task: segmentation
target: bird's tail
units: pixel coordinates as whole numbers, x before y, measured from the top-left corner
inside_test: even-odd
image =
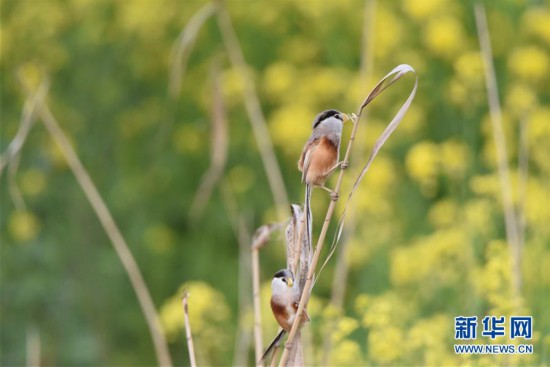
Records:
[[[306,240],[310,249],[311,249],[312,245],[312,220],[311,203],[310,205],[311,198],[312,184],[306,184],[305,200],[304,207],[304,216],[305,232]]]
[[[264,362],[273,351],[276,346],[278,346],[283,337],[285,333],[285,331],[283,328],[278,334],[270,344],[267,348],[263,355],[258,363],[260,363]]]

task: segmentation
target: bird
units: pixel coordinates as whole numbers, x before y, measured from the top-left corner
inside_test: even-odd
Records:
[[[338,166],[346,169],[347,165],[339,161],[339,154],[343,125],[346,121],[350,119],[355,123],[354,119],[346,114],[334,109],[328,109],[318,114],[313,121],[313,130],[302,151],[298,164],[298,168],[302,173],[302,182],[306,187],[304,209],[305,234],[308,236],[306,240],[311,244],[311,210],[310,206],[311,192],[313,187],[319,187],[329,192],[332,200],[338,200],[338,194],[324,185],[326,181]]]
[[[282,269],[274,274],[272,282],[272,294],[270,302],[272,311],[275,318],[282,329],[267,348],[260,360],[260,362],[264,361],[271,353],[274,349],[279,344],[286,332],[290,332],[298,309],[301,293],[299,287],[298,282],[295,282],[294,275],[290,269]],[[303,319],[309,322],[309,316],[304,309]]]

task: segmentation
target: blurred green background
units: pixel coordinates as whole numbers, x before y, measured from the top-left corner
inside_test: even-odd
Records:
[[[520,275],[512,270],[513,257],[507,243],[492,126],[490,122],[483,67],[472,2],[443,0],[363,1],[285,1],[228,1],[226,5],[248,66],[245,73],[256,88],[290,202],[302,202],[303,188],[295,165],[317,112],[331,107],[352,113],[380,77],[402,62],[414,66],[420,79],[416,98],[401,125],[380,152],[355,197],[348,220],[343,249],[331,261],[317,282],[309,309],[312,321],[304,334],[307,364],[362,365],[548,365],[550,357],[550,52],[550,13],[548,1],[506,0],[485,3],[497,78],[514,204],[523,244]],[[190,312],[199,365],[253,364],[252,321],[248,244],[251,233],[260,225],[279,220],[270,187],[245,106],[243,73],[232,64],[215,14],[201,25],[180,78],[170,73],[184,61],[174,62],[180,32],[207,2],[166,0],[2,0],[0,12],[1,52],[1,149],[4,153],[18,130],[28,90],[34,91],[47,75],[51,86],[46,100],[105,201],[137,261],[163,321],[174,364],[188,365],[178,288],[190,290]],[[157,363],[149,331],[128,277],[61,152],[38,117],[21,151],[18,169],[11,177],[4,168],[1,178],[1,311],[0,364],[24,365],[32,353],[45,365],[153,365]],[[455,315],[532,315],[534,319],[533,355],[493,356],[458,356],[453,353]],[[369,105],[367,123],[363,119],[344,185],[345,197],[375,140],[408,95],[414,80],[408,75]],[[284,235],[276,235],[261,254],[263,292],[264,344],[277,332],[268,304],[271,274],[285,266]],[[221,173],[202,211],[191,205],[212,159],[212,135]],[[344,289],[343,308],[330,304],[336,263],[347,279],[335,288]],[[328,200],[325,192],[314,191],[315,233],[319,230]],[[226,118],[227,132],[211,121],[216,106]],[[509,337],[493,340],[479,336],[477,343],[510,343]],[[513,288],[513,276],[521,276],[520,299]],[[169,83],[181,83],[181,90],[169,93]],[[24,207],[10,192],[19,188]]]

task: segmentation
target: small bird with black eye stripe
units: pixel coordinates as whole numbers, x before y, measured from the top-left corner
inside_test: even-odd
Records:
[[[270,303],[274,315],[278,323],[282,329],[265,351],[260,361],[264,361],[271,353],[275,347],[282,339],[285,333],[290,331],[296,315],[301,295],[298,283],[295,281],[293,273],[287,269],[283,269],[275,273],[272,282],[272,294]],[[309,315],[304,311],[303,321],[309,321]]]
[[[303,148],[298,164],[298,168],[302,173],[302,181],[306,186],[305,201],[304,205],[305,227],[306,239],[311,245],[311,238],[312,220],[310,204],[312,188],[319,187],[329,192],[332,200],[338,200],[338,194],[325,186],[326,181],[337,167],[347,168],[339,160],[339,153],[343,127],[344,122],[351,119],[350,116],[334,109],[329,109],[318,114],[313,121],[313,130],[311,135]],[[352,115],[351,120],[355,123],[354,115]]]

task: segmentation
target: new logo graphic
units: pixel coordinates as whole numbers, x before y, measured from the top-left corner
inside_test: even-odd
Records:
[[[488,337],[493,340],[497,337],[505,337],[507,330],[510,339],[522,338],[528,340],[532,338],[533,323],[532,316],[511,316],[507,325],[505,316],[485,316],[482,320],[482,328],[481,336]],[[533,344],[518,345],[510,344],[475,344],[454,344],[455,354],[533,354]],[[477,316],[459,316],[455,318],[455,340],[477,340],[477,332],[478,320]]]

